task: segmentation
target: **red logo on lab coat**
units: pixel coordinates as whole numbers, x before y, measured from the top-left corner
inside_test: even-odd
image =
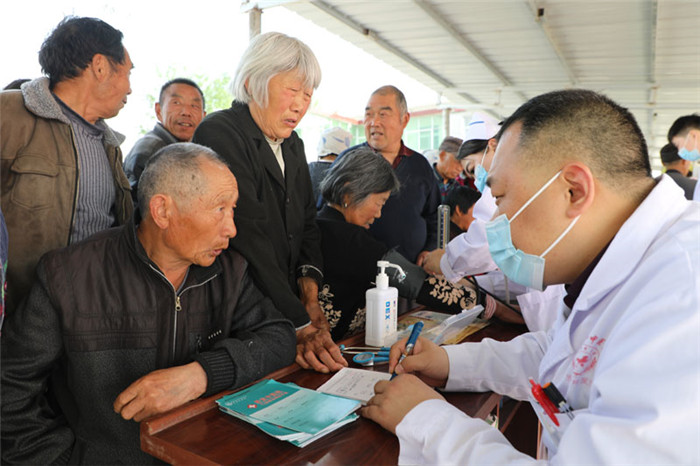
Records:
[[[599,338],[596,336],[592,336],[583,344],[572,363],[574,376],[580,376],[594,368],[598,361],[601,348],[605,341],[605,338]]]

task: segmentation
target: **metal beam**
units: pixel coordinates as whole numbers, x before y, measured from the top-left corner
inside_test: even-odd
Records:
[[[365,27],[343,13],[333,6],[321,0],[311,0],[311,4],[368,38],[373,40],[376,44],[393,54],[397,56],[432,79],[437,82],[442,86],[448,89],[454,87],[454,84],[402,50],[384,39],[374,31]]]
[[[425,0],[413,0],[415,4],[419,7],[429,16],[447,33],[463,47],[498,79],[503,86],[513,87],[513,83],[489,60],[467,39],[431,4]],[[516,93],[523,101],[527,101],[527,97],[517,90]]]
[[[547,23],[545,13],[545,9],[537,4],[537,0],[526,0],[526,1],[534,16],[535,21],[540,27],[555,53],[562,67],[569,78],[571,85],[576,85],[578,81],[573,71],[564,54],[558,44],[552,32]]]
[[[657,0],[652,0],[650,8],[649,31],[647,35],[649,40],[648,47],[649,48],[648,55],[648,80],[652,85],[656,83],[656,69],[657,47],[658,14],[658,9],[659,5]]]
[[[260,35],[261,31],[261,19],[262,9],[255,7],[250,9],[248,13],[249,17],[249,40],[251,40],[256,36]]]

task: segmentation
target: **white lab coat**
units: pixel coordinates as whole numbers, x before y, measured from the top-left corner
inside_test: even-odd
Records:
[[[503,300],[516,297],[523,317],[530,331],[546,330],[550,328],[556,317],[557,303],[564,294],[563,285],[551,286],[542,292],[508,281],[509,294],[505,293],[506,281],[504,275],[497,268],[491,257],[486,236],[485,225],[491,220],[497,208],[489,187],[487,186],[474,207],[474,220],[465,233],[459,235],[448,244],[440,264],[444,276],[453,283],[468,275],[487,274],[476,278],[479,285]]]
[[[700,260],[700,203],[685,200],[682,190],[665,174],[654,189],[621,228],[587,281],[571,311],[563,305],[556,323],[549,332],[527,333],[509,342],[486,341],[446,347],[450,363],[450,374],[446,390],[494,391],[519,399],[529,399],[528,376],[542,384],[553,381],[575,411],[576,418],[558,432],[562,438],[557,444],[546,432],[543,440],[549,449],[549,462],[553,464],[700,464]],[[480,420],[471,418],[444,401],[432,400],[422,403],[409,412],[397,427],[401,464],[484,464],[535,463],[534,459],[515,450],[499,432]]]
[[[486,223],[490,221],[496,211],[497,207],[489,187],[486,187],[481,196],[474,206],[473,214],[474,218],[467,231],[459,235],[448,243],[440,263],[442,272],[446,279],[454,283],[466,276],[489,272],[498,269],[489,252],[485,228]]]

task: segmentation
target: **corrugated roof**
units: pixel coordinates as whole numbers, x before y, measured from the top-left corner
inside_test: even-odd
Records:
[[[623,1],[521,0],[460,1],[448,0],[311,0],[261,3],[278,3],[361,48],[443,95],[452,106],[468,108],[483,108],[500,117],[506,116],[530,97],[555,89],[570,87],[588,88],[604,93],[633,112],[645,134],[653,158],[664,144],[669,126],[680,115],[700,111],[700,0],[627,0]]]

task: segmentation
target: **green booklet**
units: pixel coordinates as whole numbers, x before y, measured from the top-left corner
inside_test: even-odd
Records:
[[[220,409],[225,412],[254,425],[269,435],[292,443],[301,447],[358,418],[354,412],[362,404],[358,401],[319,392],[301,387],[291,383],[281,383],[268,378],[250,387],[217,400]]]

